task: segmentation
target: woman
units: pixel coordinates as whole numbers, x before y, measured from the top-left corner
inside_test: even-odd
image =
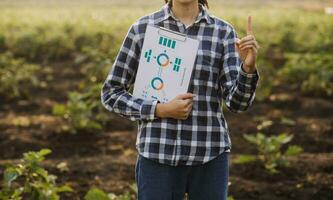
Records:
[[[212,16],[207,12],[208,4],[207,0],[169,0],[160,10],[139,19],[131,26],[125,38],[117,57],[103,86],[101,97],[102,102],[106,109],[126,118],[138,122],[138,132],[136,146],[139,153],[135,169],[139,200],[182,200],[187,192],[190,200],[227,200],[229,169],[229,155],[231,148],[231,144],[228,127],[222,112],[221,101],[225,101],[227,108],[234,112],[241,112],[246,110],[253,102],[259,78],[256,66],[258,45],[252,33],[251,16],[248,20],[247,36],[238,40],[234,27],[223,20]],[[188,91],[188,93],[179,95],[168,103],[162,103],[157,100],[148,100],[133,97],[128,91],[135,81],[135,77],[140,57],[147,25],[161,26],[187,35],[199,39],[200,43],[193,74]]]

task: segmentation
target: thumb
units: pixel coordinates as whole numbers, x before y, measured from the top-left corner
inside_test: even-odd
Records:
[[[238,51],[239,49],[240,41],[242,41],[238,38],[236,38],[235,46]]]

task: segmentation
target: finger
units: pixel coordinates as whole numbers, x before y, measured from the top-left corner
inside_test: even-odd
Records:
[[[255,40],[255,37],[252,35],[248,35],[244,37],[240,40],[240,43],[252,40]]]
[[[259,47],[257,43],[253,42],[248,42],[247,44],[243,44],[239,46],[240,49],[244,49],[242,48],[249,45],[252,45],[256,47],[256,49],[259,49]]]
[[[186,94],[181,94],[177,96],[178,99],[182,99],[182,100],[186,99],[193,98],[193,94],[189,93],[184,93]]]
[[[248,49],[254,47],[257,51],[257,47],[253,44],[248,44],[250,45],[246,45],[239,49],[243,50]]]
[[[256,48],[257,50],[258,48],[258,47],[255,43],[253,44],[242,45],[240,48],[242,50],[249,47],[253,47],[252,46]]]
[[[184,108],[186,108],[190,106],[193,102],[192,100],[188,99],[184,100],[186,101],[184,105]]]
[[[183,106],[184,104],[184,108],[188,107],[192,102],[192,100],[190,99],[185,99],[184,102]]]
[[[241,48],[247,45],[255,45],[258,49],[258,45],[256,41],[252,40],[244,43],[241,43],[239,47]]]
[[[255,52],[256,54],[258,51],[258,49],[253,45],[249,45],[247,46],[242,48],[241,50],[251,50]]]
[[[244,42],[240,43],[240,47],[244,46],[245,45],[251,44],[255,44],[255,40],[251,40]]]
[[[247,31],[247,35],[252,35],[253,31],[252,30],[252,16],[248,16]]]
[[[193,103],[192,102],[186,106],[186,109],[188,113],[192,108],[193,104]]]
[[[195,95],[191,93],[184,93],[186,94],[181,94],[176,97],[178,99],[187,99],[195,97]]]
[[[192,108],[189,108],[186,114],[189,115],[190,115],[190,114],[192,110]]]
[[[180,118],[180,119],[185,120],[188,118],[188,115],[184,114],[186,115],[182,115]]]
[[[236,44],[239,45],[241,41],[241,39],[237,38],[236,39]]]

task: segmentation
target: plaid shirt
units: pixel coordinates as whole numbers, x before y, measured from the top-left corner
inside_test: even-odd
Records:
[[[246,110],[253,102],[259,77],[258,71],[252,74],[245,73],[242,68],[242,63],[235,48],[235,43],[237,36],[233,27],[223,20],[209,14],[205,8],[200,4],[200,13],[194,23],[187,27],[176,18],[166,3],[161,10],[146,16],[142,17],[132,24],[125,38],[120,50],[103,86],[101,93],[101,101],[106,109],[138,123],[138,131],[136,145],[138,152],[143,156],[161,163],[174,166],[181,165],[198,165],[208,162],[223,152],[232,150],[228,127],[222,111],[222,102],[225,101],[227,108],[233,112],[241,112]],[[190,37],[201,40],[188,91],[196,95],[193,100],[193,108],[186,120],[181,120],[170,118],[160,118],[155,115],[155,110],[158,100],[146,100],[134,97],[129,91],[134,83],[145,35],[145,31],[148,24],[159,26],[183,33]]]

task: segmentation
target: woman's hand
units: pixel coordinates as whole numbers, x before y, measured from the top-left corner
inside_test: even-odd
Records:
[[[259,46],[253,34],[252,27],[252,17],[250,16],[248,17],[247,32],[247,36],[243,37],[242,39],[238,39],[236,43],[236,47],[241,59],[243,62],[243,70],[247,73],[254,73],[256,70],[256,62]]]
[[[157,117],[166,118],[170,117],[170,118],[186,120],[188,116],[192,109],[194,95],[191,93],[185,93],[187,94],[182,94],[177,96],[172,100],[170,102],[164,103],[158,103],[156,109],[156,115]]]

